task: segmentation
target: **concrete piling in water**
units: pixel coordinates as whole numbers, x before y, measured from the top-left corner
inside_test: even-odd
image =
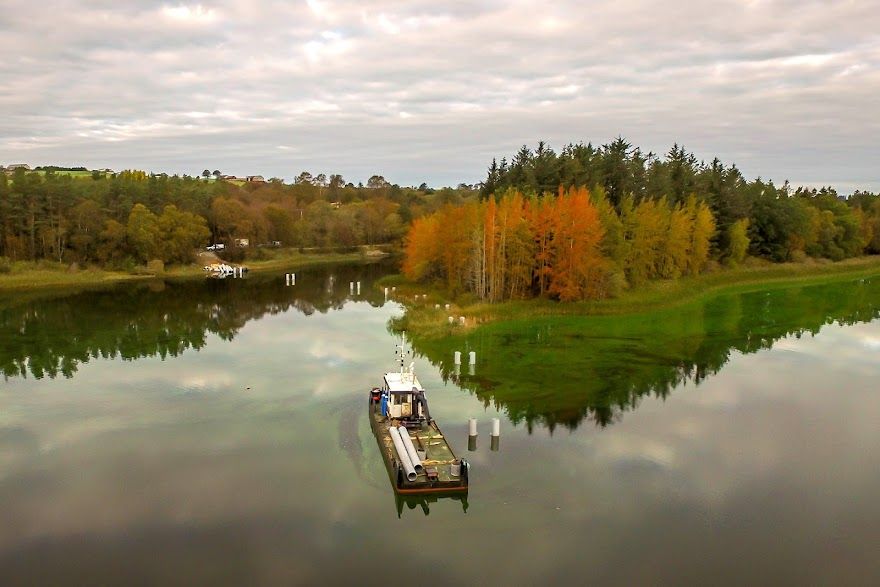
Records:
[[[474,351],[470,351],[469,354],[469,364],[474,365],[476,364],[476,352]]]
[[[461,363],[461,352],[459,351],[455,351],[454,354],[454,364],[456,365],[460,365]]]
[[[491,435],[494,436],[500,436],[500,419],[498,418],[493,418],[492,421],[492,430]]]
[[[500,436],[490,436],[490,451],[494,452],[498,452],[500,448]]]
[[[296,275],[294,272],[291,276],[292,285],[296,285]]]
[[[350,295],[354,295],[354,291],[355,287],[354,282],[350,282]]]
[[[290,274],[285,274],[286,286],[290,286],[291,283]]]
[[[468,451],[473,452],[477,450],[477,420],[474,418],[470,418],[468,424]]]
[[[357,295],[360,295],[361,293],[361,283],[359,280],[357,283]]]

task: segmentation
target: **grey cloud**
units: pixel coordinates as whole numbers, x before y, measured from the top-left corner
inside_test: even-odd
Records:
[[[456,2],[342,2],[254,3],[241,0],[195,3],[131,2],[123,4],[67,1],[50,5],[10,1],[0,17],[0,75],[0,162],[69,163],[197,174],[204,166],[290,178],[302,169],[340,173],[355,181],[380,172],[396,182],[445,184],[479,181],[491,157],[513,153],[521,144],[544,139],[557,147],[574,140],[604,142],[620,134],[647,150],[663,152],[674,142],[683,143],[700,157],[735,162],[748,175],[851,188],[879,189],[876,90],[880,85],[880,3],[775,2],[771,1],[694,3],[623,0],[614,3]]]

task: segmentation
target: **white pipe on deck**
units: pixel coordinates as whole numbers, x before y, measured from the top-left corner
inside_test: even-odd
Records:
[[[403,425],[398,428],[401,439],[415,471],[420,472],[424,468],[410,437],[408,431]]]
[[[409,481],[415,481],[417,477],[417,474],[409,457],[400,435],[399,430],[394,426],[389,427],[389,432],[401,463]]]

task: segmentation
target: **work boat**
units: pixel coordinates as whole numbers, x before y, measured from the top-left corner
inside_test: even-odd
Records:
[[[376,437],[394,489],[400,494],[441,493],[467,492],[469,466],[466,460],[457,458],[437,424],[430,416],[425,391],[414,372],[414,363],[404,367],[408,353],[404,346],[400,344],[396,352],[399,356],[400,371],[384,373],[382,386],[371,390],[369,397],[369,415],[371,426]]]

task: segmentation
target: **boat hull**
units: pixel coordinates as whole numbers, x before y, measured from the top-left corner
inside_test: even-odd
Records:
[[[425,450],[424,469],[418,473],[414,481],[409,481],[403,473],[389,431],[390,426],[399,426],[401,422],[396,418],[382,416],[378,403],[370,399],[368,413],[371,427],[382,455],[391,484],[397,494],[404,495],[466,493],[468,489],[468,466],[466,461],[458,460],[435,422],[422,422],[420,426],[409,429],[410,437],[417,449]],[[454,475],[453,463],[458,461],[460,469],[458,476]]]

